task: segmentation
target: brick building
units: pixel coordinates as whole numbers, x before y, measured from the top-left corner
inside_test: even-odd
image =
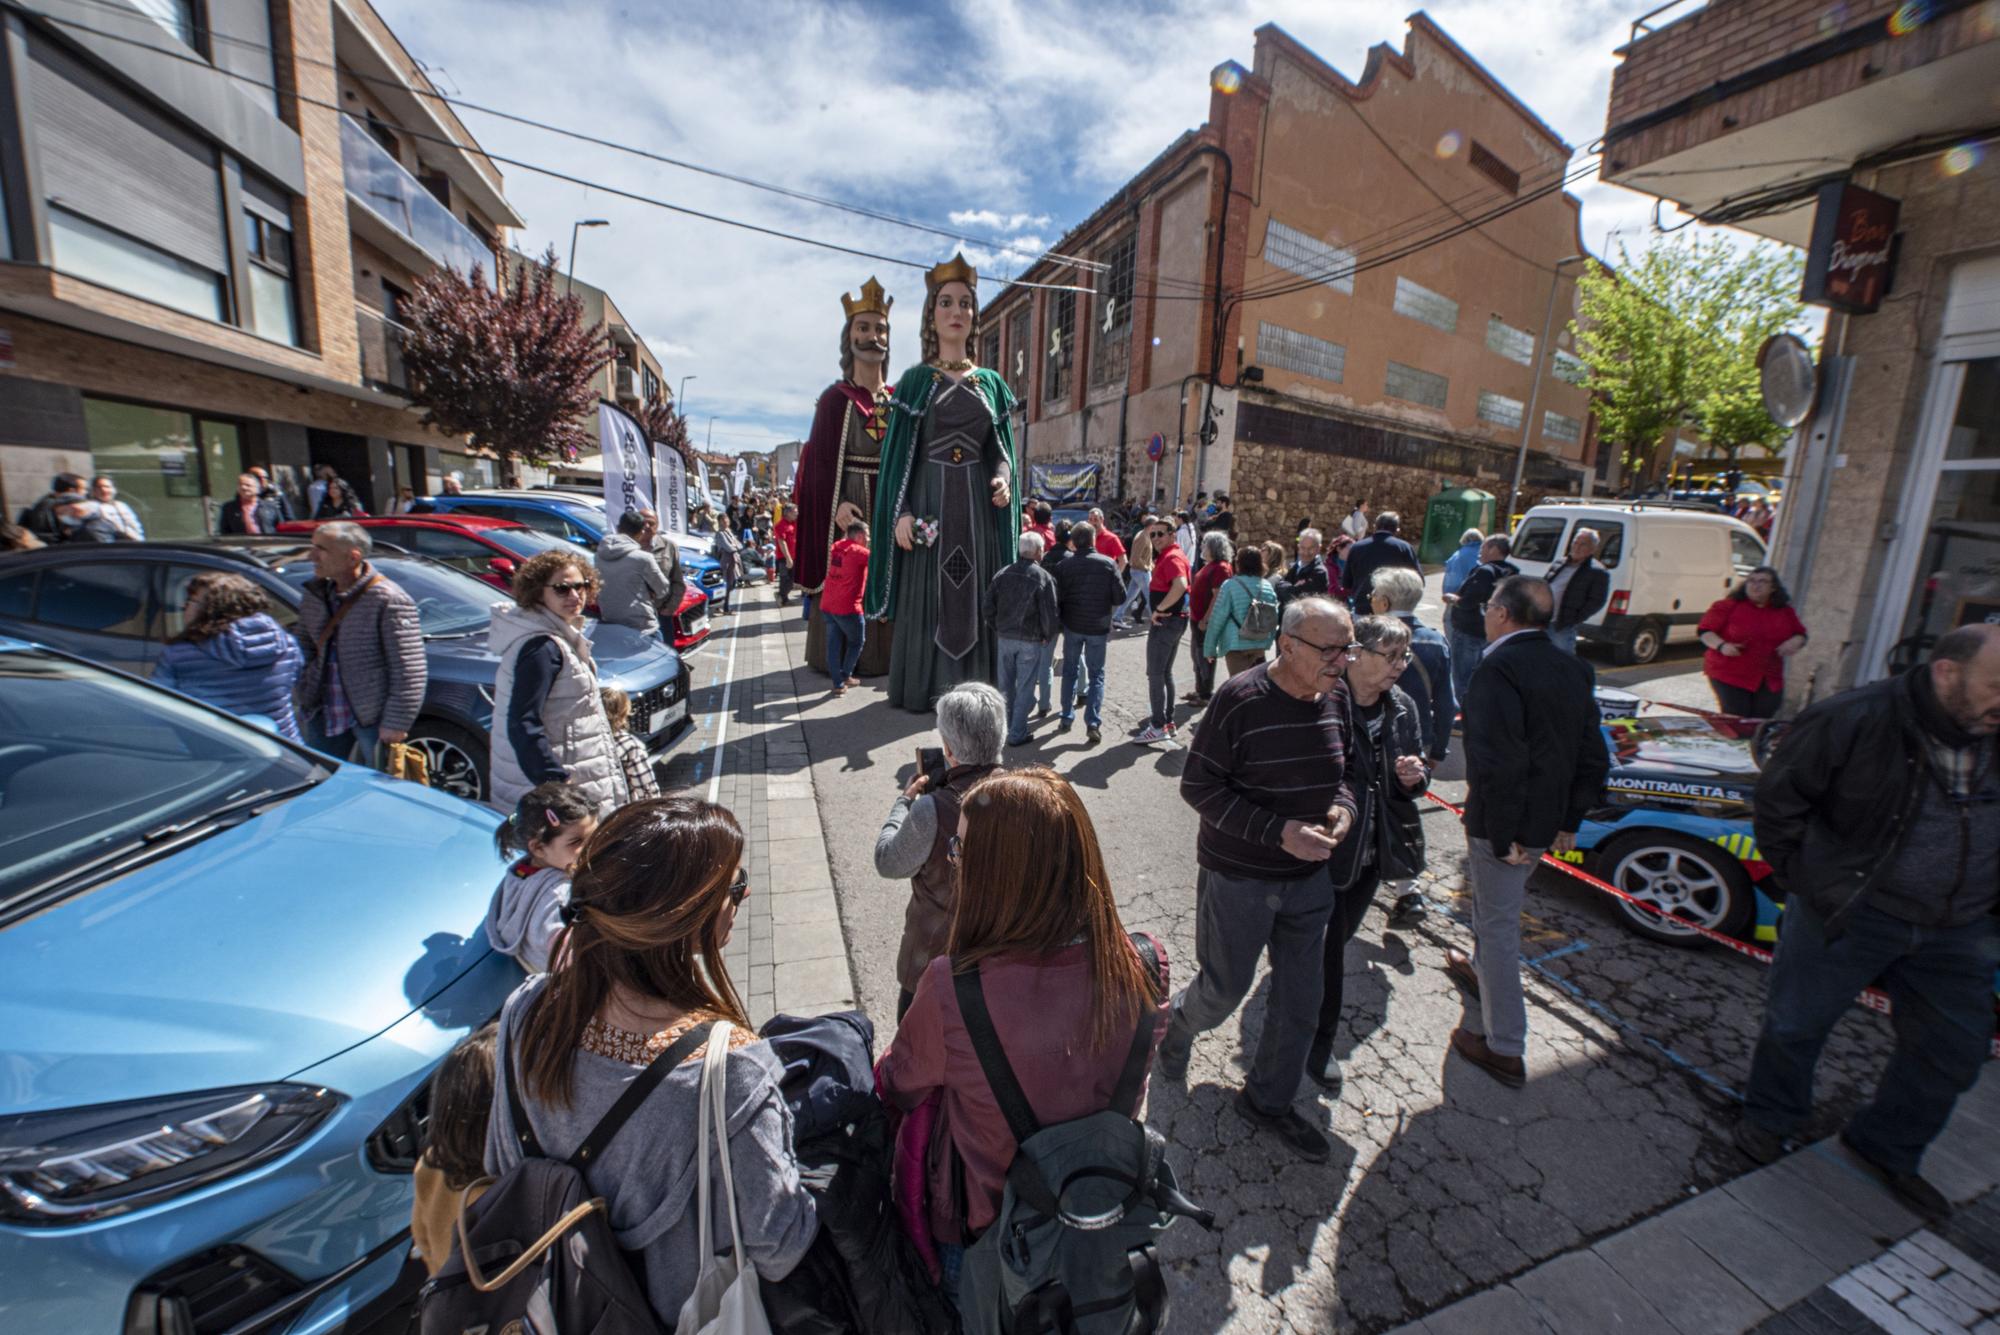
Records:
[[[242,467],[265,463],[300,507],[311,465],[328,462],[356,486],[369,510],[385,509],[403,484],[425,491],[447,470],[490,480],[492,463],[421,427],[403,396],[395,314],[415,277],[441,263],[493,273],[505,230],[523,224],[505,198],[501,175],[366,0],[303,4],[287,0],[150,0],[146,5],[50,0],[36,14],[0,4],[0,327],[12,356],[0,362],[0,502],[10,514],[42,493],[56,470],[110,474],[155,537],[209,532]]]
[[[1360,496],[1416,519],[1439,485],[1476,484],[1505,497],[1528,425],[1527,495],[1578,490],[1595,461],[1587,395],[1574,384],[1565,326],[1574,311],[1580,205],[1559,187],[1573,150],[1423,13],[1414,15],[1403,48],[1373,47],[1360,81],[1350,81],[1274,25],[1256,30],[1253,69],[1226,62],[1213,74],[1208,122],[1181,137],[1022,276],[1045,287],[1011,286],[982,311],[980,359],[1005,373],[1025,407],[1025,457],[1032,463],[1097,462],[1105,495],[1141,500],[1227,490],[1239,514],[1238,534],[1289,537],[1302,515],[1328,527]],[[1390,259],[1409,244],[1510,203],[1518,207],[1454,238]],[[1212,372],[1216,434],[1203,445],[1200,419]],[[1155,432],[1168,447],[1157,467],[1145,450]],[[1551,308],[1554,349],[1539,346]]]
[[[1875,311],[1831,313],[1819,357],[1821,386],[1814,414],[1792,441],[1776,554],[1813,637],[1787,677],[1792,704],[1906,666],[1952,625],[2000,616],[2000,156],[1991,152],[2000,82],[2000,21],[1994,6],[1953,1],[1903,6],[1879,0],[1830,7],[1801,0],[1713,0],[1697,11],[1668,10],[1635,24],[1612,83],[1602,171],[1606,179],[1674,201],[1690,212],[1796,246],[1811,247],[1822,187],[1850,183],[1900,202],[1889,288]]]

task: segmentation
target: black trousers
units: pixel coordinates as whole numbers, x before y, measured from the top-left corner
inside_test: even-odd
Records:
[[[1766,687],[1751,691],[1710,678],[1710,683],[1722,712],[1744,718],[1757,719],[1770,719],[1776,716],[1783,703],[1783,688]]]
[[[1205,633],[1201,626],[1191,626],[1190,642],[1192,667],[1195,680],[1195,692],[1200,700],[1206,702],[1212,695],[1215,683],[1216,663],[1204,656]]]
[[[1364,869],[1354,885],[1339,892],[1328,925],[1324,943],[1322,998],[1314,1046],[1331,1043],[1336,1034],[1343,1003],[1345,946],[1357,933],[1368,909],[1373,903],[1380,884],[1379,869],[1373,864]]]

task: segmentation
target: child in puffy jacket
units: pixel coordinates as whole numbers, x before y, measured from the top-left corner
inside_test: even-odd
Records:
[[[561,913],[569,898],[571,874],[583,847],[597,825],[595,802],[578,788],[564,782],[546,782],[522,795],[512,816],[496,830],[495,843],[503,857],[518,858],[504,873],[490,903],[484,930],[494,950],[513,956],[529,974],[547,972],[553,940],[563,927]]]

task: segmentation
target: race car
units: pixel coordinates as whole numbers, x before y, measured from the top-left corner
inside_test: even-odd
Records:
[[[1678,919],[1742,939],[1774,943],[1783,894],[1758,850],[1752,821],[1753,799],[1761,758],[1777,731],[1754,721],[1671,711],[1622,692],[1601,689],[1596,693],[1612,763],[1602,805],[1590,813],[1577,834],[1577,851],[1564,857],[1634,897],[1664,909],[1664,918],[1621,900],[1611,900],[1624,924],[1647,938],[1684,947],[1700,943],[1700,935],[1674,922]]]

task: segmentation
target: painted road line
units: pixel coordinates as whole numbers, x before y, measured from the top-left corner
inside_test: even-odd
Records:
[[[740,642],[737,632],[743,627],[740,615],[729,626],[730,640],[723,682],[723,693],[718,716],[718,725],[714,742],[714,766],[709,786],[707,800],[712,804],[717,802],[724,765],[724,749],[729,719],[729,710],[737,648]]]

